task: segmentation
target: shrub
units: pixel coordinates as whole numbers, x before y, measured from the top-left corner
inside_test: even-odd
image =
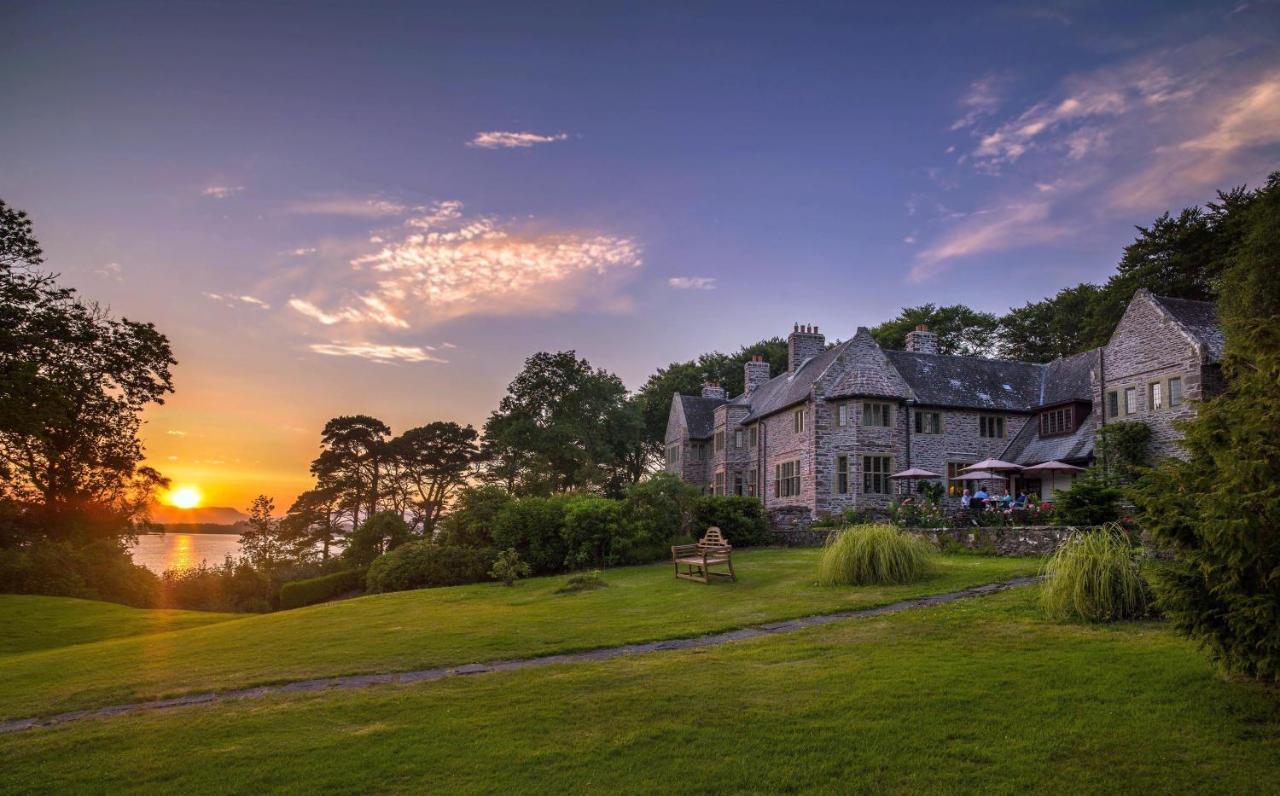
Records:
[[[489,573],[492,578],[499,580],[506,586],[511,587],[518,578],[528,577],[531,568],[525,562],[521,561],[516,551],[510,548],[498,554]]]
[[[1102,622],[1141,617],[1147,614],[1150,604],[1150,592],[1141,574],[1136,550],[1125,535],[1113,526],[1076,535],[1059,547],[1046,565],[1043,598],[1044,607],[1050,617],[1058,620],[1077,619],[1089,622]]]
[[[351,569],[317,577],[286,582],[280,587],[279,608],[285,610],[323,602],[332,598],[363,590],[366,572],[361,569]]]
[[[160,579],[148,569],[133,563],[128,549],[120,542],[106,539],[78,543],[69,541],[44,541],[34,544],[0,549],[0,592],[63,596],[110,601],[138,607],[152,607],[160,602]]]
[[[1150,463],[1150,450],[1151,428],[1145,423],[1138,421],[1111,421],[1097,430],[1097,452],[1107,472],[1121,483],[1132,483]]]
[[[1059,493],[1055,501],[1054,514],[1057,520],[1067,525],[1080,526],[1097,526],[1119,521],[1121,517],[1121,491],[1104,483],[1100,476],[1094,473],[1090,473],[1075,479],[1069,490]]]
[[[602,579],[602,573],[598,570],[588,572],[578,573],[569,577],[563,585],[557,589],[556,594],[567,594],[593,590],[606,587],[608,584]]]
[[[403,517],[393,511],[382,511],[374,514],[358,527],[348,538],[343,556],[349,563],[358,567],[366,566],[380,555],[398,547],[412,538],[410,530]]]
[[[367,591],[377,593],[419,588],[460,585],[486,581],[496,556],[493,549],[434,545],[422,539],[406,543],[380,556],[370,565],[366,578]]]
[[[611,561],[612,547],[621,530],[622,505],[619,501],[594,496],[580,495],[574,497],[567,503],[562,531],[567,549],[564,566],[572,570],[590,566],[601,568]]]
[[[531,568],[534,574],[552,574],[563,570],[568,553],[568,547],[563,532],[566,509],[571,498],[563,496],[551,497],[525,497],[513,501],[500,511],[495,521],[492,534],[495,545],[502,549],[513,548]]]
[[[276,590],[270,578],[254,568],[244,559],[236,560],[227,555],[222,566],[211,567],[202,561],[200,566],[164,572],[161,579],[161,604],[165,607],[196,610],[246,612],[264,612],[272,609]]]
[[[771,538],[761,502],[757,498],[732,496],[703,496],[695,503],[693,535],[700,536],[708,527],[719,527],[726,540],[737,548],[769,544]]]
[[[475,547],[490,547],[494,545],[492,531],[499,513],[514,500],[510,493],[496,485],[483,485],[475,487],[470,486],[460,489],[453,506],[443,520],[438,542],[443,545]]]
[[[673,474],[661,472],[628,486],[624,502],[621,533],[614,539],[611,551],[611,564],[633,564],[646,563],[666,557],[674,540],[688,533],[691,527],[694,507],[700,496],[699,489],[684,482]]]
[[[819,566],[819,583],[825,586],[840,585],[900,584],[913,582],[923,577],[931,561],[934,549],[931,543],[922,536],[905,532],[886,524],[868,524],[848,527],[829,536]]]

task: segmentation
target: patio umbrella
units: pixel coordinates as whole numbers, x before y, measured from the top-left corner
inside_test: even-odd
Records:
[[[908,480],[912,482],[913,487],[920,479],[934,479],[941,478],[941,475],[921,468],[912,467],[903,471],[893,474],[888,477],[892,480]]]
[[[1023,469],[1020,465],[1013,463],[991,458],[989,458],[964,468],[962,468],[962,472],[983,471],[991,472],[1012,471],[1019,471]]]
[[[1059,472],[1083,472],[1085,468],[1071,465],[1057,460],[1047,462],[1026,468],[1022,471],[1025,473],[1038,472],[1036,473],[1051,472],[1051,497],[1056,490],[1056,474]]]
[[[951,480],[972,481],[979,481],[994,480],[1005,481],[1007,478],[996,473],[984,471],[964,472]]]

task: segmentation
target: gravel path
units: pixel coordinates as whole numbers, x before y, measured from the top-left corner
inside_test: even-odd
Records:
[[[304,680],[283,684],[196,694],[174,698],[121,704],[39,717],[0,722],[0,734],[83,720],[294,693],[307,693],[333,689],[350,689],[381,685],[429,682],[451,677],[509,671],[564,664],[604,661],[628,655],[716,646],[736,641],[786,633],[848,619],[876,616],[982,596],[1033,582],[1036,577],[1024,577],[870,608],[792,619],[691,638],[665,640],[525,659],[496,661],[383,674],[345,676]]]

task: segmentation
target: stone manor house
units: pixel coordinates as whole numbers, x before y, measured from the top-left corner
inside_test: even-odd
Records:
[[[666,469],[713,494],[759,496],[768,512],[808,516],[839,512],[849,507],[884,508],[900,487],[887,476],[914,466],[944,475],[948,501],[957,501],[966,483],[953,480],[967,466],[990,456],[1025,466],[1056,460],[1085,467],[1093,463],[1095,432],[1106,422],[1139,420],[1151,426],[1153,454],[1168,455],[1180,452],[1174,421],[1192,413],[1190,402],[1219,389],[1223,337],[1211,303],[1156,296],[1144,289],[1135,294],[1106,346],[1045,364],[937,354],[937,335],[922,326],[908,334],[905,351],[883,350],[864,327],[848,340],[830,348],[816,326],[796,326],[788,337],[788,372],[773,376],[768,363],[758,358],[745,364],[745,392],[730,399],[718,384],[705,384],[701,396],[674,395],[666,433]],[[1020,479],[1017,488],[1050,499],[1050,480]],[[1065,489],[1071,478],[1059,476],[1055,486]]]

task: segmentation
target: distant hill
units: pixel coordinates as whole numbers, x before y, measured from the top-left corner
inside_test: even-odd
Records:
[[[250,527],[247,523],[228,524],[202,523],[191,524],[185,523],[163,523],[158,526],[166,533],[205,534],[241,534]]]
[[[228,507],[199,507],[187,509],[163,505],[154,505],[150,513],[151,522],[163,525],[233,525],[237,523],[247,521],[248,516],[239,510]]]

